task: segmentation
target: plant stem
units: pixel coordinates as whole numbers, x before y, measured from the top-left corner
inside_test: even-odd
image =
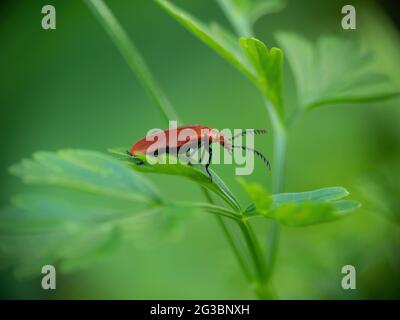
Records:
[[[269,291],[267,287],[268,283],[265,262],[263,258],[263,252],[260,246],[257,238],[247,219],[243,219],[239,224],[240,227],[245,238],[245,240],[252,258],[255,270],[256,275],[255,282],[255,293],[259,299],[267,299],[272,297],[272,292]]]
[[[287,129],[278,116],[275,110],[268,100],[264,99],[265,106],[270,116],[273,129],[274,145],[273,165],[272,188],[272,193],[280,193],[284,191],[285,169],[287,138]],[[270,221],[270,229],[267,235],[266,244],[266,256],[267,278],[270,278],[275,264],[279,238],[279,224],[274,221]]]
[[[246,220],[242,220],[239,224],[250,252],[254,263],[254,266],[258,281],[260,283],[263,281],[264,277],[264,272],[263,261],[260,255],[261,252],[259,247],[258,242],[249,224]]]
[[[101,0],[85,0],[90,9],[98,19],[126,61],[130,68],[137,77],[148,94],[155,103],[157,107],[167,121],[172,120],[178,121],[178,117],[176,112],[156,81],[142,56],[129,38],[127,34],[106,4]]]
[[[237,259],[247,279],[250,281],[252,280],[252,276],[247,265],[246,264],[244,259],[235,243],[234,238],[231,234],[230,230],[225,222],[220,216],[216,216],[217,220],[223,231],[233,252]],[[209,192],[203,187],[202,186],[202,190],[205,196],[209,203],[214,204],[214,202]]]
[[[189,203],[186,205],[190,206],[205,210],[211,213],[213,213],[238,221],[241,219],[241,216],[234,211],[230,209],[223,207],[218,206],[211,204],[210,200],[208,201],[209,203],[208,204],[202,203]],[[184,202],[181,204],[185,204]]]
[[[284,188],[285,172],[286,150],[287,144],[287,134],[286,129],[279,126],[277,127],[274,126],[274,166],[274,170],[272,178],[272,193],[279,193],[283,192]]]

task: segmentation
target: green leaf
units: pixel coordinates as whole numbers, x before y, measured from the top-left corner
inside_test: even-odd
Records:
[[[21,178],[24,182],[37,185],[34,192],[18,194],[12,198],[13,207],[0,210],[0,252],[3,268],[15,264],[17,276],[22,277],[37,273],[44,264],[58,263],[62,270],[68,271],[89,265],[115,249],[128,235],[132,236],[132,226],[135,226],[137,241],[146,241],[146,237],[140,237],[140,233],[148,235],[151,233],[159,239],[170,234],[179,218],[186,216],[198,208],[186,206],[181,210],[176,209],[178,205],[168,204],[162,201],[158,193],[148,181],[113,158],[97,152],[78,150],[65,150],[57,152],[39,152],[34,154],[33,158],[24,160],[10,169],[12,173]]]
[[[279,116],[283,119],[282,90],[282,73],[283,55],[281,50],[277,48],[268,49],[261,41],[254,38],[242,39],[238,40],[220,27],[215,23],[208,27],[186,12],[166,0],[154,0],[175,19],[202,41],[251,79],[261,90],[271,102]]]
[[[46,264],[53,264],[56,260],[54,256],[57,249],[57,245],[62,241],[66,241],[68,234],[67,232],[61,233],[42,233],[32,234],[28,232],[29,225],[26,225],[24,232],[20,231],[16,231],[14,235],[9,233],[7,234],[0,233],[0,254],[2,258],[0,261],[0,270],[5,268],[14,267],[16,275],[21,278],[31,275],[37,276],[39,270]],[[4,210],[0,210],[0,219],[3,220]]]
[[[61,271],[66,272],[70,272],[79,269],[88,267],[94,263],[113,253],[121,244],[123,239],[123,235],[119,227],[115,225],[109,225],[105,224],[96,228],[89,227],[81,230],[68,238],[57,246],[56,258],[59,263]]]
[[[155,0],[164,10],[202,41],[238,69],[252,79],[254,79],[254,75],[250,65],[248,63],[240,48],[238,40],[233,41],[234,37],[226,30],[214,23],[209,27],[204,24],[188,13],[170,2],[165,0]]]
[[[298,203],[292,203],[284,204],[270,211],[267,216],[278,221],[283,224],[290,226],[297,227],[307,226],[336,220],[348,214],[359,207],[359,203],[355,201],[345,200],[341,201],[327,202],[319,202],[305,201]]]
[[[293,226],[298,227],[311,225],[331,221],[339,218],[340,216],[335,212],[334,207],[331,203],[314,203],[310,201],[306,201],[301,203],[290,203],[282,205],[268,213],[267,217],[274,219],[283,224],[289,226]]]
[[[250,216],[255,214],[256,208],[258,209],[259,214],[266,215],[272,206],[273,200],[272,196],[265,191],[262,186],[256,183],[251,183],[247,182],[242,178],[237,178],[238,181],[247,193],[253,202],[244,212],[245,216]]]
[[[11,173],[21,178],[25,183],[49,185],[63,187],[101,195],[110,196],[144,202],[160,203],[161,199],[158,193],[150,183],[139,175],[133,172],[110,157],[97,152],[81,150],[62,150],[57,152],[37,152],[33,155],[33,159],[25,159],[10,168]]]
[[[55,217],[51,215],[43,214],[37,215],[30,212],[26,210],[22,210],[18,208],[9,206],[11,207],[2,208],[0,218],[0,235],[4,236],[8,235],[41,234],[55,230],[59,229],[66,226],[65,221],[59,218]]]
[[[299,203],[307,201],[318,202],[322,202],[333,201],[338,200],[349,195],[348,191],[342,187],[327,187],[329,188],[316,189],[318,190],[295,193],[285,193],[277,194],[273,196],[273,201],[274,207],[280,206],[280,205],[288,203]]]
[[[341,200],[349,194],[345,188],[337,187],[325,188],[311,191],[296,193],[286,193],[270,195],[259,185],[255,183],[248,183],[242,180],[240,182],[254,203],[245,210],[245,214],[249,217],[260,216],[273,219],[285,225],[298,227],[312,225],[332,221],[340,218],[352,212],[360,206],[359,202],[348,200]]]
[[[213,192],[217,195],[236,211],[240,211],[240,204],[234,195],[220,178],[211,169],[210,172],[212,177],[212,181],[206,172],[204,166],[200,165],[190,165],[184,164],[179,161],[170,154],[160,154],[158,158],[161,163],[150,164],[147,160],[145,155],[138,155],[137,157],[133,157],[127,154],[124,148],[120,149],[114,149],[108,150],[124,163],[128,165],[133,169],[140,172],[149,173],[153,173],[182,176],[195,182]],[[152,159],[151,163],[155,162],[155,159]]]
[[[179,237],[182,233],[181,221],[191,213],[196,211],[201,207],[166,203],[148,208],[139,207],[130,201],[123,199],[107,198],[103,196],[62,189],[59,193],[26,193],[14,197],[14,207],[0,210],[0,254],[2,258],[0,268],[15,266],[15,272],[17,276],[22,278],[37,274],[43,264],[55,263],[59,265],[62,271],[68,272],[74,270],[84,268],[111,254],[125,241],[129,241],[130,245],[137,247],[146,247]]]
[[[303,109],[310,109],[331,104],[360,103],[388,99],[398,95],[399,91],[395,89],[388,79],[383,75],[374,63],[373,57],[354,41],[333,36],[321,36],[315,44],[296,34],[280,32],[275,36],[284,51],[293,72],[296,82],[299,96],[300,104]]]
[[[0,210],[0,254],[3,258],[0,262],[0,268],[14,266],[17,277],[24,278],[36,275],[38,270],[45,264],[53,263],[58,265],[63,273],[87,267],[110,255],[125,241],[138,248],[147,248],[156,246],[167,240],[173,240],[181,237],[183,232],[182,221],[192,213],[201,210],[231,218],[236,214],[228,209],[215,205],[196,203],[167,203],[147,209],[132,206],[130,202],[122,199],[115,201],[96,195],[87,194],[75,191],[69,192],[63,189],[58,193],[27,193],[16,196],[13,201],[16,207],[11,207]]]
[[[269,49],[264,43],[257,39],[253,38],[241,38],[240,41],[242,47],[248,59],[256,71],[258,80],[257,81],[260,88],[271,102],[281,119],[284,117],[284,113],[282,101],[282,84],[283,52],[278,48],[274,48]]]
[[[282,0],[217,0],[218,3],[234,28],[236,32],[239,36],[245,36],[247,37],[252,36],[253,32],[252,32],[254,23],[263,16],[267,14],[272,13],[278,12],[286,6],[286,2]]]
[[[339,201],[334,201],[333,203],[335,207],[336,212],[341,214],[345,214],[349,213],[354,210],[360,207],[361,206],[359,202],[351,200],[337,200]]]
[[[54,228],[47,231],[57,230],[63,228],[75,229],[84,225],[91,226],[102,224],[113,223],[117,220],[127,217],[131,217],[156,206],[152,203],[135,202],[127,199],[94,194],[62,188],[55,190],[53,188],[42,190],[38,189],[34,192],[28,192],[16,195],[12,199],[12,204],[17,208],[24,210],[24,214],[21,218],[23,224],[31,219],[33,224],[34,221],[42,227],[47,226]]]
[[[112,253],[121,243],[122,235],[116,225],[106,224],[95,226],[82,226],[76,229],[64,228],[50,232],[34,233],[29,233],[29,227],[27,220],[23,229],[14,227],[9,231],[15,231],[15,234],[0,234],[0,252],[3,261],[0,268],[14,266],[15,275],[19,278],[25,278],[33,276],[37,276],[38,270],[41,270],[42,266],[48,264],[58,264],[62,271],[68,272],[85,267],[103,258],[108,254]],[[3,219],[3,215],[0,210],[0,218]]]

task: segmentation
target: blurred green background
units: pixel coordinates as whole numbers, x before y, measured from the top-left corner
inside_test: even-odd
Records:
[[[2,153],[0,160],[0,205],[7,205],[11,196],[23,188],[19,180],[9,174],[7,167],[38,150],[54,150],[66,148],[78,148],[103,151],[115,146],[129,146],[153,127],[166,127],[162,118],[99,23],[82,1],[10,1],[2,3],[0,15],[0,86]],[[328,107],[307,114],[292,130],[289,143],[286,191],[301,191],[328,186],[341,185],[350,190],[353,199],[361,201],[364,206],[348,218],[332,223],[298,229],[283,227],[277,263],[272,282],[280,299],[339,299],[400,298],[400,228],[368,204],[368,194],[361,192],[364,179],[387,166],[393,180],[399,180],[400,140],[400,121],[399,98],[386,102]],[[37,278],[21,281],[14,278],[10,269],[0,272],[0,297],[4,299],[21,298],[53,299],[86,298],[143,299],[151,298],[190,299],[254,298],[214,218],[205,214],[195,214],[184,220],[184,234],[178,238],[159,243],[126,243],[105,259],[85,269],[67,274],[57,274],[57,290],[48,292],[41,289],[39,269]],[[199,123],[219,128],[249,128],[270,127],[260,94],[245,78],[148,0],[106,1],[136,44],[185,123]],[[343,31],[340,24],[342,7],[346,1],[289,0],[284,11],[263,17],[256,25],[256,35],[269,45],[276,45],[273,33],[278,30],[294,31],[312,39],[327,33],[338,33],[345,37],[359,37],[375,55],[376,61],[400,88],[400,39],[389,2],[353,1],[357,9],[357,31]],[[167,197],[182,199],[203,199],[196,186],[182,179],[169,176],[148,176]],[[205,21],[217,20],[229,29],[229,24],[214,0],[176,0],[177,4]],[[46,4],[55,5],[57,12],[57,29],[52,31],[41,30],[41,7]],[[348,263],[357,268],[357,290],[344,291],[341,287],[341,267]],[[213,166],[242,201],[246,199],[234,176],[234,166]],[[255,173],[247,179],[270,185],[270,175],[258,161]],[[293,77],[286,65],[285,102],[295,101]],[[271,137],[256,138],[256,145],[267,155],[271,154]],[[390,199],[396,203],[393,214],[400,215],[399,199]]]

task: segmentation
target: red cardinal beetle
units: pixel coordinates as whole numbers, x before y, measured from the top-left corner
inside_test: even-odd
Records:
[[[232,152],[233,148],[241,148],[254,153],[261,158],[270,170],[270,162],[265,156],[258,151],[244,146],[236,146],[233,144],[233,140],[238,137],[248,134],[263,134],[267,132],[265,129],[259,129],[247,130],[235,136],[230,140],[226,139],[224,135],[213,128],[201,125],[190,125],[188,126],[181,126],[164,130],[162,133],[166,139],[164,147],[159,147],[154,141],[160,134],[160,132],[155,133],[141,139],[134,144],[128,153],[131,156],[136,156],[139,154],[146,154],[151,153],[155,155],[163,153],[168,153],[172,150],[174,150],[178,153],[180,148],[184,145],[193,149],[199,149],[207,142],[209,157],[205,168],[211,180],[213,180],[208,168],[211,162],[212,154],[211,143],[217,143],[230,152]],[[188,128],[189,135],[184,135],[186,139],[182,141],[176,138]]]

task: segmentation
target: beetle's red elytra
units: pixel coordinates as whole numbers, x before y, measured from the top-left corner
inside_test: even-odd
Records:
[[[239,134],[232,137],[232,139],[226,139],[223,133],[220,132],[216,129],[202,125],[190,125],[188,126],[180,126],[171,128],[151,134],[137,141],[128,152],[129,155],[134,157],[140,154],[153,154],[157,155],[163,153],[168,153],[173,150],[179,153],[180,147],[181,149],[184,145],[186,149],[190,148],[194,150],[199,149],[204,145],[207,147],[209,155],[208,161],[205,168],[211,180],[212,178],[208,168],[212,159],[212,154],[211,143],[217,143],[230,152],[232,152],[233,148],[240,148],[254,153],[261,158],[270,170],[270,162],[266,157],[257,150],[243,146],[235,146],[233,143],[234,139],[247,134],[263,134],[267,132],[265,129],[257,129],[247,130]]]

